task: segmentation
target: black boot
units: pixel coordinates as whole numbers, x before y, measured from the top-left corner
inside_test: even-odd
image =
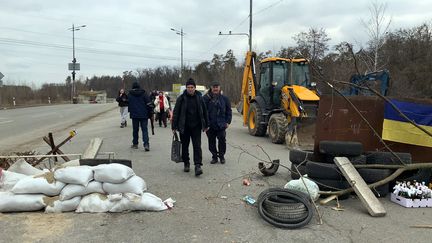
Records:
[[[190,164],[188,163],[184,163],[184,172],[189,172],[190,170]]]
[[[220,158],[220,162],[221,164],[225,164],[226,160],[225,160],[224,156],[221,156]]]
[[[217,157],[215,159],[214,156],[210,162],[212,164],[216,164],[218,162]]]
[[[195,176],[201,176],[199,175],[203,174],[203,172],[201,168],[201,165],[195,165]]]
[[[127,121],[124,122],[124,127],[127,127]]]

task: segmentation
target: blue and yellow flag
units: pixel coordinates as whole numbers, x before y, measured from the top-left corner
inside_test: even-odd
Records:
[[[382,138],[385,140],[428,147],[432,147],[432,137],[410,123],[400,115],[400,113],[393,108],[387,101],[385,105]],[[421,104],[408,102],[405,102],[392,99],[391,102],[409,118],[422,127],[432,133],[432,105]]]

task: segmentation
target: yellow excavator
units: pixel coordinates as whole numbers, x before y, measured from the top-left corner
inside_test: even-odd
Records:
[[[256,136],[266,136],[268,127],[270,140],[274,143],[281,143],[285,142],[289,146],[294,146],[298,145],[298,137],[297,133],[298,127],[306,123],[310,124],[314,124],[317,113],[319,98],[316,88],[316,83],[312,82],[309,77],[309,63],[307,59],[300,58],[296,59],[290,59],[275,57],[264,58],[260,63],[259,81],[257,80],[255,67],[256,59],[256,53],[252,52],[247,52],[244,72],[242,82],[242,98],[240,103],[238,109],[243,116],[243,122],[248,128],[250,134]]]

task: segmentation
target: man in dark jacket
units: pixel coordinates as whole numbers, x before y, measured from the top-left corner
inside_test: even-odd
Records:
[[[222,165],[226,161],[224,156],[226,152],[226,130],[231,122],[232,118],[232,114],[231,105],[229,99],[225,96],[221,94],[221,90],[219,82],[213,82],[211,88],[207,94],[203,98],[204,102],[206,105],[208,111],[209,123],[209,129],[207,133],[209,149],[212,154],[212,159],[210,163],[214,164],[218,162],[218,157]],[[218,141],[218,149],[216,149],[216,137]]]
[[[146,94],[145,90],[141,89],[138,82],[134,82],[132,86],[132,90],[129,91],[128,100],[128,109],[130,113],[130,117],[132,120],[133,131],[133,135],[132,148],[137,149],[138,147],[138,137],[139,127],[141,127],[144,147],[146,152],[150,150],[149,145],[148,129],[147,128],[148,120],[152,111],[150,105],[150,97]]]
[[[184,164],[184,171],[189,173],[190,169],[189,147],[190,141],[192,138],[193,150],[193,156],[195,168],[195,175],[199,177],[203,172],[201,168],[202,164],[201,135],[201,130],[205,133],[208,129],[208,122],[207,111],[200,92],[196,91],[196,85],[193,79],[190,78],[186,83],[186,90],[178,98],[175,105],[173,116],[172,128],[173,132],[179,131],[182,145],[182,157]]]
[[[128,104],[128,98],[126,94],[124,89],[120,89],[118,96],[116,99],[120,108],[121,122],[121,126],[119,127],[123,128],[127,126],[127,122]]]

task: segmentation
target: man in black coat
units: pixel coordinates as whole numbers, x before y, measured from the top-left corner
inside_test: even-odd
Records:
[[[201,131],[206,132],[208,129],[208,122],[207,111],[200,92],[196,91],[196,85],[193,79],[191,77],[186,83],[186,90],[177,99],[173,113],[173,117],[172,128],[173,132],[179,131],[182,145],[182,157],[184,164],[184,171],[189,173],[190,169],[189,144],[192,138],[193,150],[193,156],[195,168],[195,175],[198,176],[203,173],[202,168]]]
[[[213,82],[211,88],[203,98],[204,102],[206,105],[208,111],[209,123],[209,129],[207,133],[209,149],[212,154],[212,159],[210,163],[214,164],[218,162],[218,157],[222,165],[226,161],[224,156],[226,152],[226,130],[229,126],[231,122],[232,118],[232,114],[231,105],[229,99],[225,96],[221,94],[220,82]],[[218,141],[218,150],[216,147],[216,137]]]
[[[141,127],[144,147],[146,152],[150,150],[148,132],[147,126],[149,117],[150,117],[152,111],[150,99],[146,92],[140,86],[138,82],[134,82],[132,86],[132,90],[129,91],[128,98],[128,109],[130,113],[130,117],[132,120],[133,131],[133,135],[132,148],[137,149],[138,147],[138,137],[139,127]]]

